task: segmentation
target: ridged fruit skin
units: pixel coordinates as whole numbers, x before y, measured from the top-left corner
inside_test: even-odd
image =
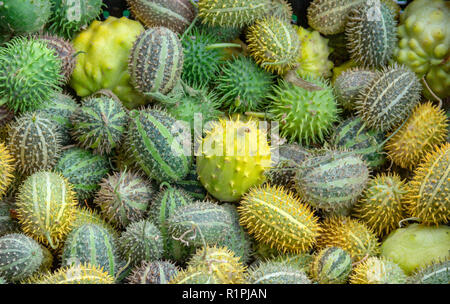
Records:
[[[301,47],[301,42],[294,28],[287,22],[276,18],[272,16],[257,20],[253,25],[248,28],[247,35],[249,53],[259,65],[268,71],[282,75],[295,66]]]
[[[363,66],[370,67],[379,67],[384,66],[392,59],[397,43],[397,23],[394,15],[390,9],[383,3],[378,0],[374,0],[372,5],[363,5],[356,7],[350,11],[347,19],[345,32],[348,43],[347,48],[353,61]]]
[[[424,267],[433,262],[440,260],[445,259],[450,257],[450,227],[444,225],[437,227],[429,227],[424,225],[412,224],[405,228],[400,228],[392,232],[383,242],[381,249],[381,256],[390,259],[399,265],[408,276],[420,267]]]
[[[309,251],[315,244],[316,239],[320,232],[318,219],[307,205],[301,203],[299,199],[291,192],[286,191],[283,187],[265,185],[261,187],[253,188],[245,195],[240,203],[238,210],[240,217],[240,224],[248,229],[249,233],[255,237],[257,241],[266,243],[272,247],[276,247],[280,251],[297,253]]]
[[[49,245],[55,250],[61,243],[61,242],[69,232],[76,215],[76,209],[77,201],[71,185],[62,175],[53,172],[39,171],[26,178],[20,187],[17,195],[16,210],[18,219],[23,231],[45,245]]]
[[[406,284],[407,277],[403,270],[395,263],[385,258],[373,257],[369,257],[368,259],[355,266],[350,278],[350,284]]]
[[[52,4],[52,14],[48,25],[47,26],[50,32],[55,33],[68,39],[72,39],[78,32],[91,23],[95,19],[97,19],[102,11],[103,6],[103,2],[99,0],[69,1],[63,0],[49,0]]]
[[[302,27],[293,25],[300,40],[301,44],[300,54],[297,59],[299,66],[296,70],[297,74],[301,77],[310,76],[327,78],[333,76],[331,71],[334,65],[332,61],[328,60],[328,58],[332,51],[328,46],[328,39],[321,36],[319,32],[313,30],[309,30]]]
[[[0,104],[5,104],[8,108],[16,113],[35,110],[47,100],[56,91],[60,90],[59,86],[62,84],[61,68],[62,64],[61,61],[47,45],[45,42],[34,39],[29,39],[25,37],[16,37],[10,41],[0,49]]]
[[[39,244],[31,238],[21,233],[12,233],[0,237],[0,276],[4,277],[7,281],[14,282],[28,278],[38,271],[43,261],[43,252]]]
[[[340,105],[344,108],[348,110],[354,110],[356,106],[356,102],[359,92],[364,89],[375,79],[376,75],[374,71],[367,69],[356,68],[352,68],[342,72],[336,79],[334,83],[334,87],[337,100]]]
[[[158,228],[153,223],[145,219],[140,221],[131,223],[121,235],[118,241],[120,252],[123,260],[130,262],[130,265],[135,266],[144,261],[161,259],[163,251],[163,241],[162,236]]]
[[[265,180],[264,171],[270,167],[271,163],[271,151],[264,130],[258,127],[258,122],[251,120],[245,122],[238,119],[235,120],[221,119],[213,125],[211,129],[203,139],[197,151],[197,171],[200,181],[205,188],[212,196],[221,201],[232,202],[236,201],[253,186],[258,186]]]
[[[11,200],[7,198],[3,198],[0,202],[0,237],[7,234],[16,232],[20,231],[20,227],[17,221],[11,216],[14,209],[13,208],[14,201]]]
[[[106,222],[96,210],[91,209],[87,207],[83,207],[81,208],[77,208],[76,211],[75,218],[72,225],[72,229],[75,229],[87,224],[91,224],[94,225],[99,226],[107,230],[114,238],[118,238],[119,234],[117,230],[113,226]]]
[[[189,0],[127,0],[128,5],[132,14],[148,28],[165,27],[179,34],[182,34],[195,18],[195,8]]]
[[[119,100],[104,96],[99,97],[90,97],[83,100],[82,105],[75,110],[70,119],[73,126],[72,131],[72,136],[79,144],[82,148],[91,149],[96,153],[102,155],[108,154],[121,142],[128,123],[128,116],[126,111]]]
[[[290,142],[296,142],[307,145],[314,143],[322,142],[331,129],[333,123],[337,121],[339,112],[332,88],[327,81],[317,78],[305,77],[306,80],[324,89],[315,91],[310,91],[292,84],[288,82],[281,80],[278,85],[274,86],[274,92],[270,98],[271,102],[268,111],[280,125],[280,135],[285,138]]]
[[[450,54],[450,50],[449,46],[450,42],[450,9],[446,1],[438,0],[415,0],[410,3],[401,15],[398,29],[399,41],[397,49],[395,51],[395,59],[399,62],[409,66],[420,77],[424,76],[428,84],[434,93],[443,98],[450,96],[450,62],[446,59]],[[428,98],[433,98],[426,87],[423,94]]]
[[[432,152],[433,148],[444,143],[448,132],[447,128],[449,124],[447,121],[447,117],[444,111],[435,106],[431,102],[428,102],[416,105],[411,115],[406,122],[395,135],[393,135],[385,145],[385,149],[393,163],[403,168],[411,170],[422,162],[427,153]]]
[[[130,112],[131,121],[129,127],[128,134],[134,159],[135,159],[144,173],[158,182],[175,182],[183,179],[189,171],[191,160],[191,156],[184,151],[178,137],[183,135],[176,126],[176,120],[163,110],[149,108],[138,111],[134,110]]]
[[[76,92],[78,96],[83,97],[90,95],[102,89],[108,89],[118,96],[126,108],[131,109],[146,104],[147,102],[146,98],[136,91],[130,82],[130,76],[128,72],[128,58],[134,42],[144,29],[140,23],[124,17],[119,19],[112,16],[102,22],[94,20],[89,27],[78,35],[72,42],[76,52],[85,52],[78,55],[76,65],[70,81],[70,85]]]
[[[421,223],[427,225],[436,225],[445,224],[450,221],[450,200],[449,196],[450,182],[450,144],[448,143],[439,147],[435,147],[434,151],[427,154],[424,160],[414,172],[414,176],[408,185],[408,190],[404,200],[404,205],[409,215],[420,219]]]
[[[261,109],[267,103],[267,99],[271,91],[273,76],[268,72],[259,67],[250,57],[240,56],[231,61],[227,61],[223,67],[219,76],[216,81],[215,91],[219,93],[222,106],[227,108],[231,112],[237,112],[256,111]]]
[[[14,122],[10,123],[8,143],[11,155],[15,160],[15,166],[20,173],[31,174],[40,170],[51,170],[59,159],[61,152],[61,135],[58,131],[58,126],[48,116],[43,113],[33,112],[28,112],[16,118]]]
[[[293,10],[291,4],[286,0],[271,0],[270,6],[267,15],[269,16],[273,16],[279,19],[284,20],[288,22],[291,22],[293,17]]]
[[[319,250],[327,247],[339,247],[349,253],[353,262],[358,262],[368,256],[376,256],[379,252],[379,244],[375,233],[363,223],[355,219],[349,217],[337,216],[332,216],[325,218],[321,225],[322,231],[321,235],[317,238],[317,247]]]
[[[100,267],[109,272],[110,275],[114,277],[118,270],[118,255],[116,241],[108,231],[100,226],[93,224],[86,224],[71,231],[64,244],[61,260],[62,267],[76,265],[83,263],[89,263]]]
[[[155,261],[144,261],[140,266],[136,266],[128,277],[126,281],[130,284],[167,284],[171,280],[177,275],[179,270],[177,266],[171,262],[162,260]]]
[[[438,262],[433,262],[425,267],[420,268],[411,275],[408,279],[408,284],[450,284],[450,259],[446,258],[448,259]]]
[[[362,120],[358,117],[351,117],[339,124],[335,129],[334,133],[330,139],[330,143],[334,148],[348,150],[361,155],[363,159],[370,168],[377,168],[384,164],[385,160],[381,145],[384,139],[384,133],[376,130],[377,129],[371,129],[365,128]]]
[[[307,14],[308,24],[314,29],[325,35],[336,34],[344,32],[347,20],[347,16],[352,8],[354,8],[365,2],[364,0],[313,0],[310,4],[307,10]]]
[[[0,6],[0,31],[12,35],[22,35],[36,32],[42,29],[50,17],[51,11],[51,5],[50,1],[46,0],[4,0]]]
[[[310,272],[313,279],[320,284],[345,284],[347,281],[349,276],[352,269],[352,261],[350,256],[347,252],[342,249],[338,247],[328,247],[323,249],[315,255],[313,260],[311,264],[311,268]]]
[[[154,27],[146,30],[141,34],[134,43],[129,57],[128,70],[131,77],[131,83],[138,91],[144,95],[155,93],[167,94],[172,90],[180,79],[183,67],[184,57],[183,48],[180,40],[174,32],[164,27]]]
[[[270,0],[213,0],[200,0],[198,3],[199,10],[198,15],[202,22],[202,23],[214,26],[223,26],[244,27],[252,24],[267,13],[270,7]]]
[[[370,179],[362,195],[353,208],[352,215],[371,228],[381,237],[388,234],[397,228],[400,221],[405,218],[403,206],[403,199],[407,189],[405,183],[397,173],[382,173]]]
[[[253,284],[311,284],[311,282],[303,270],[298,269],[296,266],[279,262],[270,261],[266,261],[259,264],[260,265],[250,267],[248,272],[247,279],[248,283]]]
[[[313,207],[332,213],[337,214],[352,207],[356,202],[359,196],[365,188],[369,178],[369,170],[366,164],[358,154],[341,151],[331,151],[319,152],[316,156],[306,159],[299,167],[294,178],[295,187],[301,198]]]
[[[99,184],[102,178],[106,176],[110,170],[109,164],[106,158],[102,156],[93,154],[92,152],[76,147],[65,150],[55,167],[55,171],[60,172],[71,184],[80,202],[81,202],[92,197],[99,188]]]
[[[391,129],[405,120],[419,102],[422,88],[421,84],[414,72],[407,67],[394,64],[384,68],[380,71],[376,71],[376,76],[365,89],[361,90],[356,102],[355,110],[360,118],[366,123],[367,127],[376,129],[382,131],[386,131]]]
[[[14,162],[15,162],[13,157],[9,151],[9,148],[2,142],[0,142],[0,197],[6,194],[8,188],[12,182],[14,177],[13,172],[15,171]]]

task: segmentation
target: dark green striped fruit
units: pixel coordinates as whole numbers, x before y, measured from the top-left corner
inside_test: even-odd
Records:
[[[192,197],[198,200],[202,200],[206,198],[207,192],[199,180],[198,177],[196,169],[196,165],[194,162],[192,165],[193,167],[189,172],[187,176],[182,180],[175,183],[175,187],[176,186],[182,189],[186,192]]]
[[[318,283],[323,284],[345,284],[347,281],[350,273],[352,269],[352,261],[350,255],[345,251],[340,248],[336,247],[329,247],[324,249],[323,249],[315,256],[313,261],[311,265],[311,275]]]
[[[135,268],[132,273],[127,279],[130,284],[166,284],[176,276],[178,272],[178,266],[169,261],[156,260],[158,261],[145,261],[139,266]]]
[[[286,264],[281,262],[268,261],[264,262],[261,262],[258,266],[249,268],[248,277],[247,279],[250,284],[311,284],[310,279],[306,276],[305,272],[290,264]]]

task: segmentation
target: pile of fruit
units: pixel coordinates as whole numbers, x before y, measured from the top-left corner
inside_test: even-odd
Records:
[[[105,4],[100,0],[73,1],[51,0],[1,0],[0,11],[0,283],[30,284],[113,283],[150,284],[225,284],[244,283],[327,284],[450,283],[450,104],[450,5],[443,0],[414,0],[403,10],[392,0],[312,0],[307,10],[307,28],[292,24],[292,6],[285,0],[127,0],[132,17],[99,19]]]

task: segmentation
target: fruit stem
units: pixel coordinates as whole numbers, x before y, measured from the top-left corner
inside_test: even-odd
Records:
[[[325,89],[317,85],[307,81],[298,76],[295,69],[292,70],[288,71],[283,77],[284,80],[296,86],[304,89],[310,91],[319,91]]]
[[[428,84],[426,80],[425,81],[425,76],[423,76],[421,80],[422,80],[426,87],[434,98],[439,102],[438,109],[442,108],[442,99],[439,98],[431,89]]]
[[[119,277],[122,272],[126,270],[125,269],[129,266],[131,262],[131,258],[129,257],[126,264],[120,269],[118,271],[115,276],[115,278],[117,281]]]
[[[385,144],[394,136],[398,133],[398,132],[406,123],[409,119],[412,114],[412,111],[408,116],[397,129],[382,142],[379,146],[380,149],[382,149]]]
[[[420,222],[421,220],[420,218],[414,217],[409,217],[411,218],[402,219],[398,224],[400,228],[402,228],[402,224],[403,222],[412,221],[416,221]]]

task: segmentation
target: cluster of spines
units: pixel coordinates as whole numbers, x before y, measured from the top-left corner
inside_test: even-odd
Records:
[[[401,268],[395,263],[385,258],[381,257],[369,257],[369,258],[357,265],[355,267],[350,277],[350,284],[402,284],[406,283],[407,277]]]
[[[8,188],[13,180],[14,176],[13,173],[15,169],[13,165],[14,161],[14,159],[5,143],[1,142],[0,143],[0,197],[2,197],[6,192]]]

